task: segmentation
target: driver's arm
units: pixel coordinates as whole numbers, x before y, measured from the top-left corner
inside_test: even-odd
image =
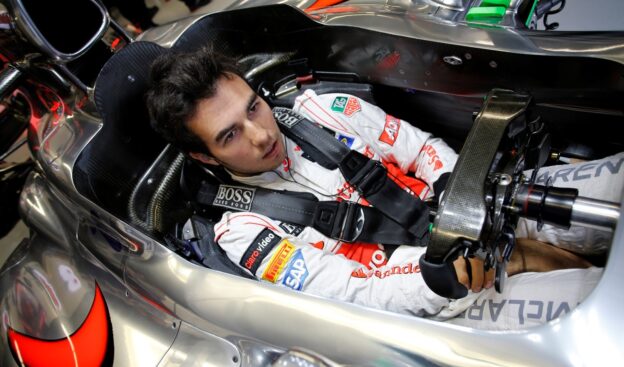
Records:
[[[420,273],[418,261],[425,248],[406,247],[396,250],[387,265],[370,270],[366,267],[341,255],[332,253],[328,247],[322,250],[314,247],[312,243],[331,240],[309,227],[305,228],[298,236],[289,235],[281,229],[280,223],[265,216],[252,213],[226,213],[220,222],[215,225],[215,238],[230,260],[260,280],[307,293],[389,311],[420,316],[436,315],[449,304],[448,299],[438,296],[427,287]]]
[[[360,137],[379,157],[382,162],[395,164],[403,174],[412,172],[416,178],[426,183],[429,189],[420,192],[421,199],[433,196],[436,183],[443,174],[451,172],[458,156],[442,139],[433,137],[430,133],[425,132],[405,121],[386,114],[382,109],[359,98],[344,94],[330,94],[316,95],[312,90],[308,90],[301,96],[297,98],[294,109],[308,118],[340,134]]]
[[[573,253],[546,243],[534,240],[523,238],[518,238],[512,255],[506,269],[508,276],[526,272],[543,272],[563,269],[580,268],[588,268],[592,266],[590,262]],[[475,292],[492,287],[495,274],[493,268],[485,273],[483,260],[477,257],[466,259],[460,256],[454,262],[454,266],[458,277],[458,281],[467,288]]]

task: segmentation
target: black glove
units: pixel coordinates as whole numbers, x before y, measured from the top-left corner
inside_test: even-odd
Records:
[[[451,174],[450,172],[446,172],[439,177],[437,181],[433,183],[433,187],[435,198],[439,205],[442,195],[445,189]]]

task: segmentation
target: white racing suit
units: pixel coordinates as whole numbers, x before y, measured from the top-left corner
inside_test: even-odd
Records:
[[[400,246],[388,257],[382,244],[345,243],[327,237],[310,227],[303,228],[273,220],[265,216],[249,212],[235,213],[227,212],[215,227],[216,240],[232,261],[259,279],[304,292],[384,310],[443,320],[454,318],[451,322],[487,329],[515,329],[543,323],[568,311],[585,297],[599,279],[600,269],[577,269],[516,275],[507,280],[504,294],[500,295],[491,288],[455,301],[438,296],[427,287],[420,273],[418,259],[427,250],[423,247]],[[443,141],[387,114],[377,107],[353,96],[337,94],[316,95],[312,90],[296,99],[295,111],[335,132],[335,137],[351,148],[383,163],[394,180],[407,191],[426,199],[434,195],[433,184],[443,173],[452,171],[457,155]],[[313,193],[320,200],[347,200],[367,204],[348,184],[338,170],[329,170],[309,160],[296,144],[284,137],[287,155],[281,167],[252,177],[233,176],[234,181],[271,189]],[[521,310],[518,306],[521,302],[527,303]]]

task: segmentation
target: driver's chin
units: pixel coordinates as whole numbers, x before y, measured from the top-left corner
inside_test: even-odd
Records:
[[[274,170],[281,166],[286,156],[286,151],[282,140],[280,138],[278,145],[279,152],[276,156],[270,159],[264,158],[256,158],[254,162],[252,159],[244,160],[244,165],[236,164],[228,164],[229,162],[222,161],[221,163],[231,172],[239,176],[252,176],[262,174],[262,173]],[[239,161],[235,162],[239,164]]]
[[[282,162],[284,161],[284,157],[283,156],[281,157],[277,156],[279,157],[276,157],[274,163],[273,161],[271,167],[266,171],[274,170],[281,166]]]
[[[238,176],[253,176],[261,174],[265,172],[271,171],[278,168],[282,164],[284,157],[278,156],[269,162],[262,159],[258,161],[254,164],[244,167],[230,165],[226,165],[229,171]]]
[[[261,166],[264,166],[261,172],[258,172],[258,174],[261,173],[274,170],[281,166],[285,158],[285,154],[279,154],[269,162],[263,162],[265,163]]]

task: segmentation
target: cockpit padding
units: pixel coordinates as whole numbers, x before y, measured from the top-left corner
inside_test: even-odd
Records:
[[[176,223],[186,220],[193,212],[188,200],[184,200],[179,183],[181,174],[185,159],[184,154],[169,144],[141,178],[131,193],[128,205],[130,223],[151,234],[161,235],[168,232]]]
[[[144,94],[148,85],[149,71],[148,63],[167,49],[148,42],[134,42],[121,50],[105,64],[97,79],[94,96],[96,106],[103,120],[103,127],[81,154],[74,167],[74,182],[78,191],[97,204],[110,211],[115,215],[124,218],[128,217],[126,210],[129,196],[139,179],[167,144],[150,126],[149,117],[144,101]]]

